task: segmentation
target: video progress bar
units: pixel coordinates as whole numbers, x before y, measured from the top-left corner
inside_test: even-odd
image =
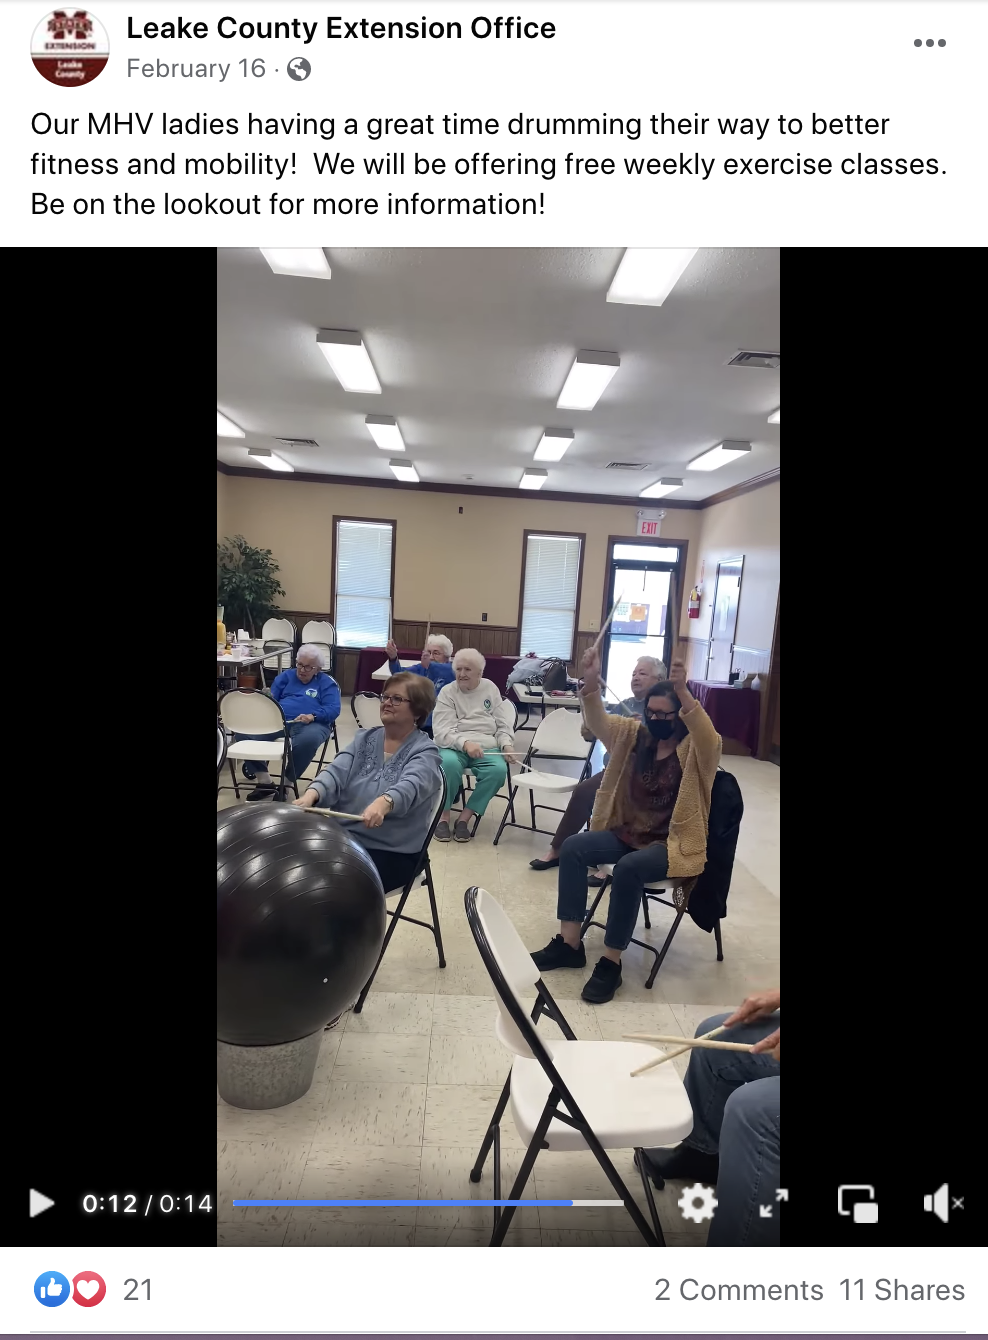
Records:
[[[482,1210],[505,1209],[509,1206],[528,1206],[544,1209],[554,1206],[562,1206],[566,1209],[585,1209],[590,1206],[623,1206],[624,1201],[234,1201],[234,1206],[331,1206],[340,1209],[361,1205],[377,1205],[384,1210],[413,1205],[421,1206],[427,1209],[465,1209]]]

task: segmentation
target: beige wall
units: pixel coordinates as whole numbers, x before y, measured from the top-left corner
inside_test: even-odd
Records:
[[[329,613],[333,515],[396,520],[395,617],[400,620],[442,619],[450,622],[479,623],[485,611],[490,624],[517,626],[524,529],[585,532],[586,538],[579,630],[597,630],[601,616],[608,535],[634,535],[636,507],[554,502],[533,497],[503,498],[234,477],[225,477],[224,523],[228,531],[244,534],[252,544],[271,549],[280,566],[285,608]],[[662,526],[664,538],[689,541],[690,567],[705,512],[669,510]]]
[[[700,580],[701,562],[706,561],[700,618],[694,621],[683,620],[682,631],[685,636],[704,639],[709,637],[718,562],[742,555],[744,559],[735,642],[741,646],[771,650],[780,579],[780,483],[776,482],[698,513],[701,520],[699,544],[690,551],[691,584]]]
[[[217,542],[221,541],[227,533],[226,528],[226,503],[228,484],[228,477],[217,471]]]

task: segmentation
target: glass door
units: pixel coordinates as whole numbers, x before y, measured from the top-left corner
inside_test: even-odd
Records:
[[[619,601],[602,647],[602,661],[604,677],[611,689],[608,700],[630,697],[630,677],[638,658],[647,655],[656,657],[668,668],[671,645],[670,576],[675,571],[679,556],[679,548],[645,545],[615,544],[611,559],[608,601],[608,611]]]

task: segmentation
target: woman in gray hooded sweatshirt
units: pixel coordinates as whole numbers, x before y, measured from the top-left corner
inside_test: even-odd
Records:
[[[435,692],[430,679],[404,672],[391,676],[385,684],[381,698],[381,727],[357,731],[352,744],[341,750],[331,764],[322,770],[295,804],[301,807],[324,807],[361,815],[360,821],[340,820],[342,826],[364,847],[379,872],[386,892],[403,887],[414,874],[443,783],[438,747],[420,729],[435,706]]]

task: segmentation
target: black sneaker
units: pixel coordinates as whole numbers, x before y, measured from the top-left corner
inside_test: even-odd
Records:
[[[598,960],[591,977],[585,985],[580,997],[589,1003],[598,1004],[609,1002],[622,984],[621,965],[603,957]]]
[[[247,802],[256,802],[271,799],[275,796],[277,789],[276,785],[270,784],[255,787],[246,797]]]
[[[256,778],[256,773],[252,766],[248,762],[243,762],[241,766],[242,775],[249,781],[254,781]]]
[[[635,1163],[647,1173],[656,1189],[663,1190],[666,1180],[686,1180],[716,1186],[719,1172],[719,1159],[718,1155],[705,1153],[684,1144],[671,1148],[642,1149],[635,1152]]]
[[[575,949],[566,944],[561,935],[556,935],[550,943],[543,949],[532,953],[532,958],[540,971],[547,971],[559,968],[582,968],[586,966],[585,948],[582,942]]]
[[[592,876],[588,876],[587,883],[589,888],[599,888],[603,886],[607,877],[605,876],[594,875]]]

